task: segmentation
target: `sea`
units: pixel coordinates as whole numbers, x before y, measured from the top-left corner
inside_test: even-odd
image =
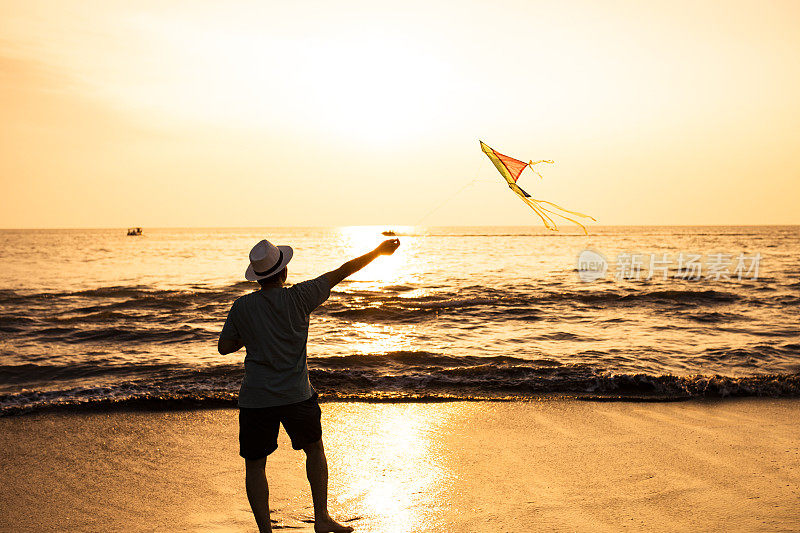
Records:
[[[317,228],[144,229],[142,236],[126,236],[126,229],[0,230],[0,415],[9,416],[45,410],[234,407],[242,376],[245,350],[222,357],[216,350],[218,335],[233,300],[260,287],[244,279],[250,248],[261,239],[293,247],[288,284],[314,278],[373,248],[390,234],[402,241],[395,255],[382,257],[334,288],[329,299],[312,314],[308,342],[308,363],[312,384],[323,399],[388,402],[470,400],[513,401],[564,398],[604,401],[662,401],[749,396],[797,397],[800,390],[800,226],[591,227],[587,236],[577,228],[554,232],[538,227],[428,227],[362,226]]]

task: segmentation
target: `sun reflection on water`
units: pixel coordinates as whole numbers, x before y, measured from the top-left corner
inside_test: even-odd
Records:
[[[409,294],[424,295],[427,291],[416,286],[422,262],[419,257],[420,238],[410,226],[349,226],[336,229],[336,243],[332,248],[344,259],[352,259],[370,251],[383,241],[393,237],[381,233],[393,230],[401,241],[401,245],[393,255],[379,257],[360,271],[347,278],[344,282],[336,287],[335,292],[348,294],[348,311],[356,309],[364,314],[347,323],[347,327],[329,331],[322,340],[325,345],[347,345],[348,353],[381,355],[392,352],[413,350],[413,333],[418,324],[404,324],[382,320],[371,320],[373,310],[379,315],[384,311],[389,314],[403,311],[400,302]],[[317,318],[323,322],[327,320],[325,316]]]
[[[363,354],[369,354],[384,353],[411,349],[412,346],[409,338],[399,328],[389,325],[381,325],[365,323],[354,323],[350,326],[354,331],[350,331],[346,334],[353,339],[350,344],[351,349],[356,353]]]
[[[358,409],[359,416],[336,415],[335,419],[348,421],[350,427],[337,427],[337,431],[350,436],[350,440],[332,451],[339,474],[333,477],[342,485],[331,491],[338,494],[338,503],[342,509],[364,518],[358,525],[358,531],[402,532],[431,530],[439,514],[436,509],[448,506],[448,495],[452,482],[437,446],[441,427],[451,415],[447,409],[425,409],[418,405],[392,404],[376,404],[367,418],[363,409]],[[353,406],[339,403],[336,408],[348,411]]]

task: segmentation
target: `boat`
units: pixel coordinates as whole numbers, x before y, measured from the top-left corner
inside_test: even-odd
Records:
[[[141,236],[142,234],[142,228],[140,227],[137,227],[133,228],[128,228],[127,232],[127,236]]]
[[[396,234],[394,231],[388,230],[382,232],[382,235],[387,236],[396,236]]]

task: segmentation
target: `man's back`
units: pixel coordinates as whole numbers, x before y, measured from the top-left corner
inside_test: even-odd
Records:
[[[304,401],[312,396],[314,391],[309,382],[306,358],[306,346],[309,322],[309,314],[329,297],[331,285],[324,274],[315,279],[296,284],[288,288],[273,287],[242,296],[234,302],[222,331],[221,337],[239,341],[246,346],[245,373],[239,396],[239,406],[253,408],[283,405]]]

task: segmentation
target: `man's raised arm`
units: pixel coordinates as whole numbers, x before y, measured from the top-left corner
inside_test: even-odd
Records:
[[[332,288],[344,279],[363,268],[370,263],[380,255],[392,255],[400,244],[399,239],[390,239],[383,241],[380,245],[370,252],[347,262],[337,269],[329,272],[325,274]]]

